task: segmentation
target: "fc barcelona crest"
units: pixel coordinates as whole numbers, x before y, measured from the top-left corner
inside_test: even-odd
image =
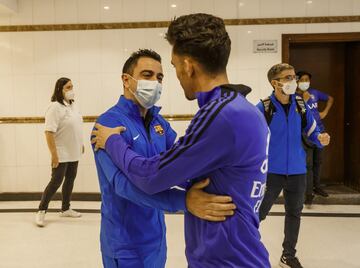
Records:
[[[164,130],[161,125],[156,125],[154,126],[154,130],[155,130],[157,134],[162,135],[164,135]]]

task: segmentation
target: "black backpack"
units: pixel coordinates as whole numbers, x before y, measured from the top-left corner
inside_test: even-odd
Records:
[[[301,119],[301,126],[302,130],[306,129],[307,123],[306,114],[307,110],[305,101],[304,100],[301,96],[296,95],[295,98],[296,103],[298,112],[300,113]],[[264,109],[264,115],[268,125],[269,126],[271,122],[276,109],[275,105],[274,105],[271,100],[270,97],[260,101],[262,102]],[[304,130],[302,134],[302,139],[304,144],[309,147],[313,147],[314,145],[307,137],[305,133],[304,134]]]

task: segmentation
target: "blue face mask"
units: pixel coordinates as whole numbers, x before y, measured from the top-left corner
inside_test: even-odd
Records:
[[[137,80],[133,78],[133,77],[129,75],[130,77],[136,81],[137,81],[137,88],[135,92],[130,91],[135,97],[141,106],[145,108],[145,109],[149,109],[154,106],[154,105],[160,98],[162,90],[162,84],[161,84],[156,80]]]

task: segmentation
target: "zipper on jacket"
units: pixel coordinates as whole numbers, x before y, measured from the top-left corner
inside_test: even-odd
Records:
[[[152,143],[151,134],[151,129],[150,127],[152,122],[154,118],[153,115],[151,115],[149,111],[146,114],[145,118],[143,118],[143,123],[146,133],[148,139],[150,143]]]
[[[286,111],[284,106],[279,102],[280,106],[282,111],[285,116],[286,120],[286,155],[286,173],[288,176],[289,170],[289,135],[289,118],[288,120],[291,110],[291,108],[292,104],[290,99],[289,102],[289,106],[288,111]]]
[[[287,142],[286,146],[287,150],[286,165],[286,173],[288,177],[289,173],[288,175],[289,171],[289,117],[291,112],[292,106],[291,96],[289,99],[289,104],[287,113],[285,110],[286,121],[287,125],[286,124],[287,136]]]
[[[289,156],[289,126],[288,115],[286,115],[286,119],[287,125],[286,127],[287,131],[287,142],[286,146],[287,150],[287,155],[286,162],[287,160],[286,166],[287,168],[286,173],[288,176],[289,170],[289,158],[288,160]],[[290,109],[289,112],[290,114]]]

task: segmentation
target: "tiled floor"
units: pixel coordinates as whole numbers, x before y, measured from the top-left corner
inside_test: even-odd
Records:
[[[67,219],[58,217],[58,213],[47,213],[47,227],[38,229],[33,222],[35,213],[0,213],[0,268],[101,268],[101,262],[99,248],[99,227],[100,215],[96,213],[85,213],[81,219]],[[307,216],[302,219],[301,233],[298,245],[298,255],[305,268],[360,268],[360,217],[319,217]],[[182,230],[183,226],[183,215],[167,215],[168,256],[167,267],[172,268],[187,268],[184,254],[184,242]],[[278,267],[277,263],[281,253],[281,244],[283,236],[283,216],[269,216],[261,226],[261,231],[264,243],[269,250],[273,267]],[[360,206],[325,206],[317,205],[311,210],[303,210],[307,212],[330,213],[360,213]],[[17,208],[35,208],[38,203],[30,202],[0,202],[0,209]],[[73,202],[73,208],[90,209],[99,209],[99,202]],[[273,212],[283,211],[282,206],[275,206]],[[59,202],[52,202],[52,207],[58,207]]]

